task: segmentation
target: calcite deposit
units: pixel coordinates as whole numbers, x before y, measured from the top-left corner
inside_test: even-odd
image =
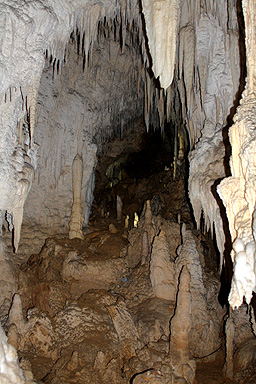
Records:
[[[81,156],[77,154],[73,160],[72,169],[72,176],[73,198],[72,211],[71,213],[69,227],[69,238],[73,239],[74,238],[83,238],[82,230],[83,218],[83,210],[81,198],[82,183],[83,177],[83,162]]]
[[[28,383],[38,380],[46,384],[154,382],[192,384],[196,381],[195,361],[201,363],[221,361],[230,380],[254,382],[255,314],[256,266],[255,122],[256,118],[255,85],[256,78],[255,43],[256,4],[254,0],[141,0],[45,0],[3,0],[0,5],[0,311],[0,381]],[[23,373],[17,365],[17,349]]]
[[[218,189],[218,192],[226,208],[227,215],[229,222],[231,236],[234,242],[232,259],[235,265],[233,281],[229,298],[230,303],[233,308],[240,306],[243,302],[244,295],[248,304],[249,304],[252,297],[252,293],[255,289],[255,224],[254,220],[256,199],[255,194],[254,181],[255,177],[254,172],[255,166],[254,162],[255,154],[255,134],[254,136],[255,124],[256,103],[255,94],[255,52],[254,48],[255,40],[255,23],[256,7],[254,1],[243,2],[243,8],[246,31],[246,37],[245,41],[246,45],[247,78],[246,87],[243,93],[241,101],[234,119],[236,123],[231,127],[229,135],[232,148],[232,155],[230,159],[231,173],[230,177],[222,181]]]

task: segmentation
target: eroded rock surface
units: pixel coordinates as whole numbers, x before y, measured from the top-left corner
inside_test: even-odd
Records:
[[[150,200],[145,206],[137,228],[132,229],[127,237],[126,229],[119,223],[115,222],[116,231],[109,231],[110,219],[95,219],[95,227],[81,239],[56,238],[48,239],[38,255],[32,255],[21,268],[19,280],[20,284],[19,294],[14,298],[7,326],[9,340],[17,349],[23,361],[29,361],[34,376],[45,383],[118,383],[126,383],[133,378],[133,382],[151,382],[172,383],[174,379],[194,384],[194,375],[185,370],[186,360],[180,369],[169,348],[170,324],[175,324],[173,316],[177,311],[176,296],[180,291],[178,280],[181,266],[191,269],[191,291],[203,268],[200,263],[199,254],[192,270],[190,266],[189,254],[184,243],[181,247],[178,258],[175,249],[181,244],[180,225],[152,213]],[[199,353],[212,352],[212,345],[198,349],[196,338],[199,316],[212,323],[213,336],[220,331],[219,319],[212,318],[211,305],[218,306],[217,302],[208,302],[209,306],[200,302],[200,312],[196,308],[197,297],[191,293],[191,309],[186,312],[191,329],[187,329],[187,344],[182,344],[190,365],[195,367],[194,357],[198,358]],[[148,234],[147,255],[143,247],[143,235]],[[155,246],[162,235],[165,239],[164,248]],[[203,338],[201,344],[207,344],[207,338]],[[191,232],[189,239],[193,244],[193,236]],[[204,281],[199,279],[203,290]],[[183,229],[183,243],[186,236]],[[170,264],[171,273],[167,273],[168,269]],[[161,290],[155,290],[158,284]]]

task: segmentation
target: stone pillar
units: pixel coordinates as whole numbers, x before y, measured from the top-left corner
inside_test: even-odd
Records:
[[[116,200],[116,207],[117,217],[117,221],[120,222],[122,221],[122,208],[123,206],[122,201],[120,197],[120,196],[117,195]]]
[[[226,376],[231,379],[233,376],[233,356],[234,340],[234,336],[235,326],[233,320],[231,316],[231,312],[232,310],[230,308],[230,314],[227,320],[226,321],[225,327],[226,341],[226,353],[225,370]]]
[[[83,160],[78,153],[73,160],[72,171],[72,175],[73,197],[73,202],[71,215],[70,219],[69,230],[69,238],[71,239],[78,238],[83,239],[82,229],[83,219],[81,200],[82,181],[83,175]]]
[[[175,313],[171,321],[170,353],[171,363],[173,370],[174,379],[179,378],[184,378],[188,384],[193,384],[195,381],[195,360],[190,360],[189,341],[189,333],[191,329],[191,303],[190,282],[191,278],[190,273],[187,267],[183,265],[180,275],[179,286],[176,304]]]

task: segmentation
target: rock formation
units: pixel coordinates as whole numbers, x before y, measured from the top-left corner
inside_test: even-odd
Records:
[[[0,362],[1,360],[0,367],[0,379],[1,383],[6,384],[36,384],[33,380],[33,376],[31,372],[24,372],[24,374],[19,366],[18,361],[18,356],[16,351],[14,347],[8,343],[7,338],[1,325],[0,326]]]
[[[69,226],[69,239],[78,238],[83,239],[82,228],[83,220],[83,216],[82,211],[83,213],[81,198],[81,194],[83,174],[83,162],[81,156],[77,154],[73,160],[72,171],[73,200],[72,209]]]
[[[193,384],[195,381],[195,361],[190,359],[189,337],[189,333],[191,329],[191,304],[190,281],[190,274],[186,266],[184,266],[181,271],[179,278],[179,283],[175,313],[171,321],[170,350],[170,357],[174,375],[178,378],[180,377],[185,379],[186,383]]]
[[[153,244],[150,263],[150,277],[154,295],[156,297],[172,301],[176,300],[175,273],[174,262],[170,260],[170,257],[166,235],[162,229],[160,234],[155,237]]]
[[[0,5],[0,165],[0,321],[21,357],[25,377],[17,366],[17,357],[0,326],[1,381],[33,382],[31,370],[47,383],[69,382],[74,377],[81,382],[119,383],[146,380],[161,382],[173,379],[193,383],[195,371],[189,355],[201,361],[214,360],[222,349],[221,334],[226,307],[222,309],[218,302],[220,274],[215,271],[218,257],[220,270],[225,265],[223,275],[232,280],[228,300],[232,308],[242,307],[226,323],[227,349],[227,376],[240,379],[236,366],[244,372],[254,365],[254,336],[249,325],[255,326],[255,318],[245,313],[244,300],[255,307],[256,267],[255,121],[256,117],[255,85],[256,73],[256,6],[254,0],[158,0],[87,0],[41,0],[3,0]],[[146,157],[146,138],[160,131],[163,158],[156,150]],[[178,337],[171,342],[172,357],[168,352],[169,325],[178,292],[176,311],[171,323],[172,333]],[[100,209],[95,199],[95,180],[102,184]],[[183,335],[177,318],[183,309],[187,316]],[[209,244],[208,234],[216,240],[219,256]],[[155,157],[158,176],[153,172],[151,157]],[[228,230],[233,247],[230,264]],[[194,217],[190,216],[186,195],[190,201]],[[187,305],[183,308],[179,305],[182,294]],[[97,221],[97,209],[101,211],[101,225]],[[106,155],[108,143],[112,145],[111,155]],[[3,376],[9,369],[11,378]],[[179,349],[178,335],[183,345]],[[74,344],[68,344],[74,335]],[[186,194],[180,184],[187,187]]]
[[[254,171],[255,137],[254,132],[255,122],[255,66],[255,53],[254,49],[255,39],[255,20],[256,8],[253,1],[244,2],[243,5],[246,33],[246,50],[247,76],[246,87],[243,93],[234,121],[234,125],[231,127],[229,135],[232,148],[232,155],[230,160],[231,172],[232,176],[222,181],[218,189],[218,192],[225,206],[229,223],[232,240],[243,245],[243,250],[238,249],[234,246],[233,260],[236,265],[229,300],[232,308],[242,305],[244,295],[248,304],[251,301],[252,293],[255,289],[255,244],[254,221],[255,205],[256,201],[254,187]]]

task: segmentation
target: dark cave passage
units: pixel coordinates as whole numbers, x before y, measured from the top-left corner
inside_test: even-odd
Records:
[[[100,211],[99,206],[103,208],[102,214],[115,218],[116,212],[116,198],[117,194],[122,200],[124,217],[135,212],[140,215],[146,200],[151,200],[153,210],[156,209],[156,214],[160,214],[165,218],[188,223],[192,220],[187,203],[185,187],[181,185],[187,177],[184,157],[176,160],[177,173],[174,178],[174,151],[175,131],[174,126],[169,125],[163,134],[160,130],[146,132],[141,122],[139,120],[137,126],[130,130],[128,134],[122,139],[113,139],[106,147],[104,154],[99,154],[96,173],[94,199],[92,215],[95,215],[97,210]],[[175,194],[175,189],[181,189]],[[178,202],[175,208],[175,201]]]

